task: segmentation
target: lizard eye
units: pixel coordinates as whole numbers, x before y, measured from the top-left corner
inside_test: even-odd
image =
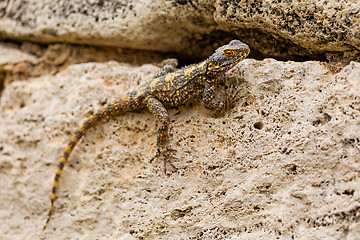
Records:
[[[234,51],[230,50],[225,50],[224,53],[225,56],[227,57],[231,57],[236,53]]]

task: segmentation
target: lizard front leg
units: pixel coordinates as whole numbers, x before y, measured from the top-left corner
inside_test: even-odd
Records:
[[[212,110],[216,112],[214,113],[220,113],[226,106],[227,105],[226,102],[222,101],[214,102],[213,100],[215,96],[215,87],[217,87],[213,84],[207,84],[205,87],[202,97],[202,100],[206,109]]]
[[[171,157],[169,148],[166,146],[166,142],[168,138],[168,134],[170,122],[169,114],[164,106],[159,100],[154,97],[147,97],[146,102],[147,106],[151,113],[155,115],[160,121],[160,126],[158,129],[157,134],[157,153],[155,157],[160,156],[163,158],[164,162],[164,170],[166,174],[166,163],[168,163],[173,167],[176,169],[171,163],[170,160]]]

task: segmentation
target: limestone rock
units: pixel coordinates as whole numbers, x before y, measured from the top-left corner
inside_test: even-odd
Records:
[[[8,83],[0,97],[0,239],[9,239],[277,239],[356,239],[360,232],[359,214],[360,182],[360,63],[352,62],[338,73],[331,72],[328,65],[320,62],[284,62],[268,59],[261,61],[246,59],[226,75],[219,91],[234,100],[234,107],[219,117],[214,117],[197,102],[171,110],[170,146],[175,150],[173,164],[179,168],[169,176],[164,176],[162,160],[156,159],[150,163],[156,148],[156,119],[148,112],[132,113],[113,119],[92,129],[76,147],[62,176],[54,215],[46,232],[41,231],[48,210],[50,190],[58,161],[70,135],[84,119],[106,102],[151,79],[158,68],[152,65],[137,67],[113,62],[76,64],[61,70],[54,76],[44,76]]]
[[[134,1],[130,0],[112,1],[90,1],[8,0],[0,3],[0,38],[6,39],[25,40],[45,43],[60,42],[115,46],[125,48],[142,49],[166,52],[175,52],[179,56],[192,57],[207,56],[214,48],[234,38],[238,38],[249,44],[252,50],[252,56],[269,56],[285,59],[300,57],[308,59],[347,59],[358,60],[360,55],[360,4],[356,1],[335,0],[323,1],[308,0],[304,1],[260,1],[256,0],[238,1],[220,0],[212,1],[204,0],[182,1]]]
[[[105,62],[111,60],[123,62],[134,65],[138,65],[150,62],[159,62],[164,58],[163,54],[156,53],[148,51],[142,51],[136,50],[104,47],[78,46],[67,44],[50,44],[47,46],[35,44],[27,42],[23,42],[20,44],[6,43],[0,44],[0,95],[4,86],[13,81],[25,80],[31,77],[37,77],[48,74],[54,74],[72,64],[87,62]]]
[[[0,43],[0,96],[3,89],[6,84],[5,82],[9,82],[13,79],[21,79],[21,76],[26,75],[28,78],[29,72],[28,66],[36,61],[36,57],[31,54],[22,51],[13,46],[13,44],[4,44]]]

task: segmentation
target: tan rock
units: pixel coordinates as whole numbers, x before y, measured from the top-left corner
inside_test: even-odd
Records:
[[[54,76],[50,75],[9,83],[2,92],[0,108],[0,239],[221,239],[324,239],[356,239],[359,233],[360,159],[360,64],[354,61],[338,73],[332,73],[326,64],[318,62],[283,62],[270,59],[259,61],[247,59],[227,74],[219,93],[236,100],[233,108],[220,117],[213,117],[199,102],[171,110],[170,146],[176,150],[174,164],[180,169],[165,177],[161,160],[149,161],[155,153],[156,133],[156,119],[148,112],[127,114],[113,119],[90,130],[73,152],[62,178],[53,218],[45,232],[41,231],[48,210],[50,190],[57,164],[70,135],[84,119],[106,102],[151,79],[157,68],[151,65],[135,67],[115,62],[93,63],[71,65]]]
[[[18,45],[9,43],[3,44],[0,43],[0,93],[4,87],[12,81],[25,80],[31,77],[37,77],[49,74],[54,74],[72,64],[87,62],[106,62],[110,60],[114,60],[131,64],[138,65],[150,62],[158,62],[162,60],[164,54],[155,53],[155,52],[105,47],[80,46],[67,44],[57,44],[41,45],[27,42],[23,42]]]

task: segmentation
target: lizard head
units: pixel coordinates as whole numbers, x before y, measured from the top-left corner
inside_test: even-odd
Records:
[[[206,60],[207,64],[207,75],[212,77],[216,77],[224,73],[233,67],[242,60],[247,57],[250,52],[249,46],[242,42],[238,40],[233,40],[228,44],[220,47]]]

